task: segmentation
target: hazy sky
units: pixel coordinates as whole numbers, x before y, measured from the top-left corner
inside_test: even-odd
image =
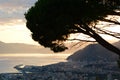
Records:
[[[0,0],[0,41],[11,43],[11,42],[22,43],[29,43],[33,44],[32,43],[34,44],[34,42],[31,38],[31,34],[29,30],[26,28],[25,23],[26,22],[24,18],[24,13],[38,0]]]
[[[38,44],[36,43],[31,39],[31,35],[30,31],[26,28],[26,24],[25,24],[26,22],[24,18],[24,13],[38,0],[0,0],[0,41],[6,42],[9,43],[23,43]],[[119,29],[117,28],[115,28],[115,32],[116,30],[119,31],[120,31],[120,27]],[[109,37],[106,38],[110,39]],[[111,29],[113,30],[112,27]]]

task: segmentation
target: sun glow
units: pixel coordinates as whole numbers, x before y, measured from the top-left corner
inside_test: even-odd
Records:
[[[22,43],[33,44],[37,45],[38,44],[34,42],[31,37],[31,32],[26,28],[25,21],[24,24],[22,20],[16,20],[16,22],[14,21],[11,22],[3,25],[0,25],[0,40],[4,42],[11,43]]]
[[[107,30],[111,32],[119,33],[119,38],[120,36],[120,25],[114,24],[115,23],[110,23],[102,21],[99,21],[97,25],[95,26],[102,29]],[[76,33],[78,34],[72,34],[69,39],[75,39],[73,40],[77,39],[80,39],[82,41],[86,40],[95,41],[94,39],[89,37],[90,36],[83,35],[85,34],[79,33],[80,34]],[[111,42],[115,42],[119,41],[119,39],[111,36],[110,35],[102,34],[98,34],[106,40]],[[105,18],[111,20],[118,22],[120,22],[120,17],[118,16],[110,16],[110,15],[107,17]],[[96,31],[97,31],[97,30],[96,29]],[[78,40],[76,40],[76,41],[77,41]]]
[[[41,53],[36,53],[32,54],[28,53],[27,54],[21,53],[14,54],[10,53],[9,54],[8,53],[4,54],[0,54],[0,57],[44,57],[45,56],[49,57],[49,58],[54,56],[55,57],[61,58],[64,57],[62,58],[66,57],[66,58],[72,54],[66,54],[68,53],[64,54],[66,53],[62,54],[61,53],[59,54],[41,54],[43,53],[39,54]]]
[[[15,19],[10,21],[9,21],[5,23],[1,23],[0,26],[0,41],[6,42],[9,43],[25,43],[38,45],[38,43],[36,43],[36,42],[32,40],[31,36],[31,32],[26,28],[25,20],[23,19]],[[103,29],[109,30],[111,31],[120,33],[120,26],[118,25],[114,25],[112,22],[111,24],[107,22],[99,22],[98,25],[100,27]],[[88,36],[81,34],[72,34],[69,39],[80,39],[85,40],[89,38],[91,40],[95,40],[93,39],[88,37],[90,36]],[[111,41],[118,41],[119,39],[114,38],[110,36],[103,35],[99,34],[105,39]],[[117,20],[115,21],[120,21],[120,17],[118,16],[109,16],[105,19]]]
[[[107,30],[111,32],[119,33],[120,35],[120,25],[119,25],[112,23],[111,23],[100,21],[97,26],[97,27],[101,27],[102,29]],[[104,39],[114,42],[119,41],[119,39],[111,36],[105,35],[101,35]],[[105,18],[107,19],[118,22],[120,23],[120,17],[118,16],[113,16],[109,15]]]

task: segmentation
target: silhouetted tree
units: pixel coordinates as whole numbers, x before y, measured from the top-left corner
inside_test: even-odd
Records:
[[[118,2],[120,2],[119,0],[105,0],[105,3],[104,0],[38,0],[35,4],[35,5],[30,8],[26,14],[25,12],[25,17],[27,21],[26,23],[27,27],[32,33],[32,38],[40,44],[44,46],[44,47],[48,47],[55,52],[63,51],[68,48],[64,45],[64,43],[67,39],[68,40],[69,35],[72,34],[78,33],[82,33],[91,37],[95,39],[96,41],[107,49],[111,51],[116,53],[116,54],[120,55],[120,50],[114,46],[109,43],[105,40],[99,35],[99,32],[113,36],[119,38],[119,36],[117,36],[114,34],[108,31],[104,31],[104,30],[99,28],[95,26],[99,21],[103,21],[112,23],[116,24],[120,24],[119,22],[108,19],[105,18],[109,15],[116,15],[120,16],[119,12],[115,10],[119,6]],[[111,6],[111,3],[115,3],[113,4]],[[109,1],[109,3],[106,2]]]

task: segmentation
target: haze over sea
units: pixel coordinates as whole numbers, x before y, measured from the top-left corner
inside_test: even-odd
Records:
[[[45,54],[41,53],[43,54],[37,53],[29,53],[31,54],[27,53],[13,53],[15,54],[10,53],[6,53],[2,54],[1,52],[0,57],[0,73],[4,73],[9,72],[9,73],[12,72],[16,72],[18,71],[14,69],[14,66],[21,64],[26,65],[33,65],[40,66],[50,64],[61,62],[67,61],[66,60],[66,58],[71,54]]]

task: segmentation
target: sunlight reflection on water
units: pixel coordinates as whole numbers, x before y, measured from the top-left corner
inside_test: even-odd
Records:
[[[52,64],[60,62],[62,62],[66,61],[66,58],[71,54],[38,54],[40,53],[36,54],[38,53],[32,54],[25,54],[27,53],[23,54],[20,53],[16,54],[17,53],[13,54],[7,54],[3,53],[5,54],[0,54],[0,73],[9,72],[16,72],[16,71],[13,67],[19,64],[30,65],[42,66],[43,65]]]

